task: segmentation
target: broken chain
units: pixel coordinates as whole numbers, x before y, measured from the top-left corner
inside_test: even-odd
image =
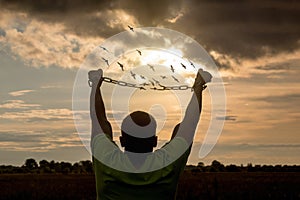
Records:
[[[121,86],[137,88],[141,90],[146,90],[146,88],[139,85],[149,85],[150,83],[149,84],[145,83],[137,85],[137,84],[128,83],[124,81],[119,81],[112,79],[108,77],[102,77],[102,81],[109,83],[115,84]],[[167,90],[186,90],[191,89],[193,88],[187,85],[173,86],[166,86],[159,84],[158,83],[159,87],[154,86],[149,89],[154,90],[162,91]],[[89,79],[88,83],[91,88],[92,84],[92,83]]]

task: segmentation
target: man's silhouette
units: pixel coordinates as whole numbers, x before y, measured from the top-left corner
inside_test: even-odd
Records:
[[[173,131],[170,141],[159,149],[153,152],[153,148],[157,145],[156,126],[156,120],[149,114],[142,111],[136,111],[127,116],[123,121],[121,127],[121,131],[120,142],[125,151],[121,151],[117,145],[112,141],[112,128],[106,117],[105,108],[100,89],[102,82],[103,71],[101,69],[89,72],[89,79],[92,83],[92,88],[90,98],[90,114],[92,122],[91,146],[93,154],[93,162],[96,180],[97,199],[122,199],[127,200],[142,199],[157,200],[174,199],[176,196],[176,191],[179,177],[185,167],[191,148],[194,135],[200,116],[202,104],[202,91],[206,88],[205,84],[211,81],[212,76],[208,72],[201,70],[198,71],[193,88],[193,95],[188,105],[182,122],[176,125]]]

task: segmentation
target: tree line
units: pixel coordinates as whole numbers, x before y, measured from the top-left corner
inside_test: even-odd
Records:
[[[94,174],[92,162],[89,160],[76,162],[72,164],[68,162],[55,162],[53,159],[52,161],[42,160],[38,162],[32,158],[27,158],[22,166],[0,165],[0,174],[30,173],[43,174]],[[185,169],[186,171],[197,172],[300,172],[300,165],[253,165],[250,163],[245,166],[241,165],[240,166],[232,164],[228,165],[225,165],[215,159],[210,165],[206,165],[202,162],[199,162],[197,166],[191,165],[187,165]]]
[[[0,167],[0,174],[6,174],[23,173],[27,173],[48,174],[58,173],[65,174],[92,174],[93,172],[93,166],[91,161],[89,160],[76,162],[72,164],[68,162],[55,162],[53,159],[52,161],[42,160],[38,162],[34,159],[30,158],[25,160],[25,162],[22,166],[2,165]]]
[[[186,168],[184,169],[194,172],[300,172],[300,165],[254,165],[250,163],[245,166],[241,165],[240,166],[232,164],[228,165],[225,165],[220,162],[216,160],[212,161],[211,165],[206,165],[202,162],[199,162],[197,166],[190,165],[186,166]]]

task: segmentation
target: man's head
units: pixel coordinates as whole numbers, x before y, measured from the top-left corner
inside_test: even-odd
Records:
[[[122,135],[120,136],[120,140],[122,147],[125,147],[125,150],[128,151],[136,153],[145,153],[152,152],[154,147],[156,147],[157,143],[157,138],[155,134],[156,132],[156,122],[154,118],[149,114],[145,112],[141,111],[135,111],[124,118],[124,119],[121,126],[121,131]]]

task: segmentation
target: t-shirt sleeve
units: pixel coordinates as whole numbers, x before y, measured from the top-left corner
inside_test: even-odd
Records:
[[[93,152],[94,157],[99,158],[103,158],[109,154],[110,154],[115,151],[120,151],[118,146],[112,141],[104,134],[98,134],[93,138],[91,146],[92,154]]]
[[[168,162],[169,161],[171,162],[176,160],[182,157],[188,157],[190,152],[191,146],[191,145],[187,143],[187,142],[184,138],[177,136],[174,138],[168,143],[161,148],[162,149],[157,150],[159,154],[163,154],[164,159]]]

